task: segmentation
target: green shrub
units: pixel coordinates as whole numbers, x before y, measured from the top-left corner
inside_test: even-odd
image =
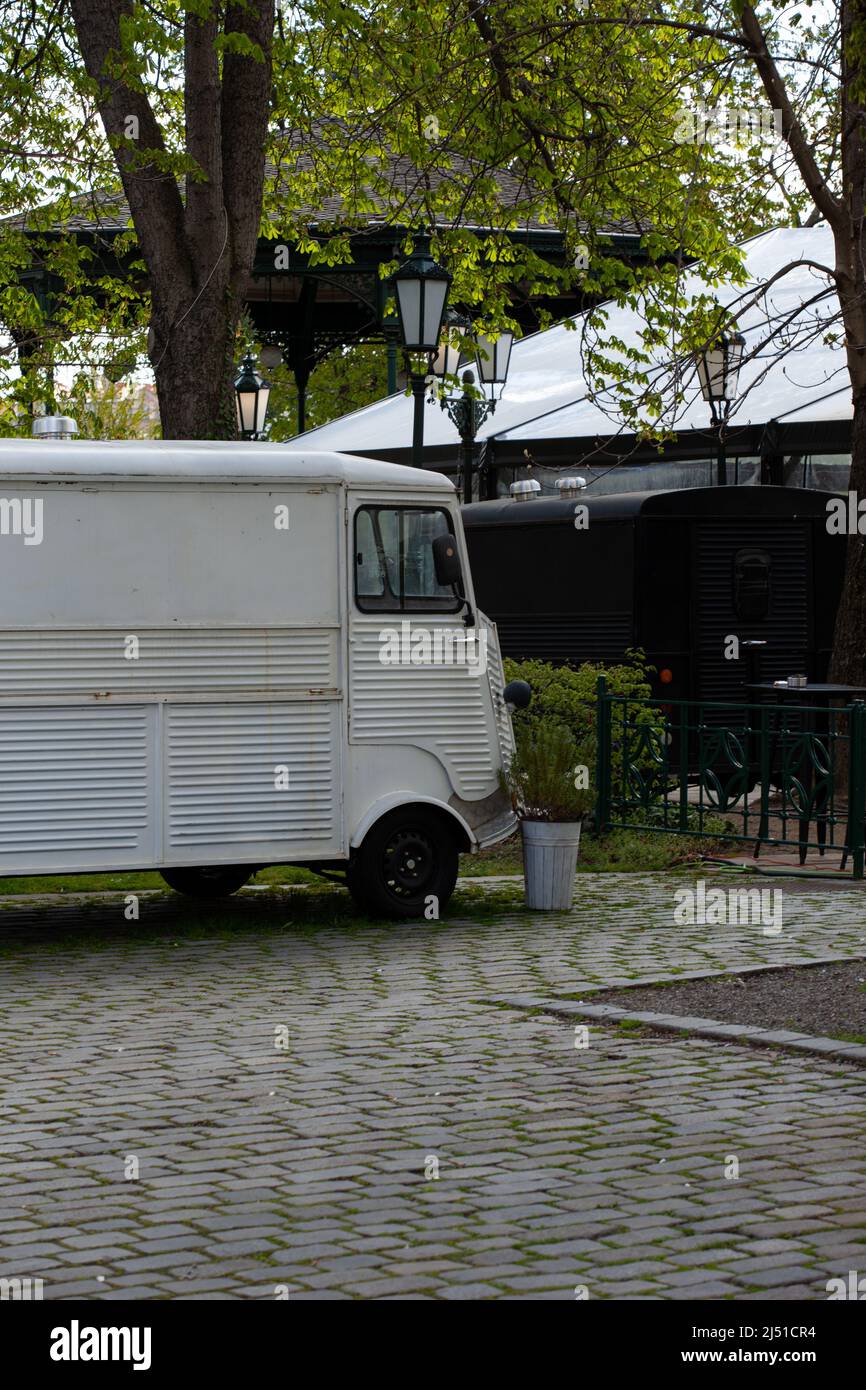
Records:
[[[552,720],[561,724],[574,736],[583,754],[581,760],[589,766],[591,787],[595,796],[597,753],[596,749],[597,689],[598,676],[604,675],[609,693],[638,701],[652,696],[649,674],[653,671],[641,650],[627,652],[628,662],[610,666],[599,663],[584,663],[577,667],[559,666],[536,660],[517,662],[510,659],[505,660],[506,680],[522,679],[532,688],[532,699],[527,709],[515,712],[513,719],[516,738],[521,729]],[[640,746],[644,751],[633,758],[634,769],[645,775],[648,786],[656,794],[664,788],[655,786],[651,774],[656,770],[648,746],[663,737],[665,719],[656,707],[637,704],[627,707],[629,725],[647,730],[643,741],[632,732],[629,739],[630,747]],[[617,788],[623,785],[622,740],[616,726],[622,719],[622,706],[614,706],[611,745],[611,787]]]
[[[554,822],[581,820],[593,807],[593,793],[585,784],[586,755],[572,732],[560,720],[547,718],[522,723],[515,729],[516,749],[503,778],[514,809],[521,818]]]
[[[604,675],[609,693],[634,699],[649,698],[652,693],[648,675],[655,669],[647,665],[645,654],[641,650],[627,652],[628,662],[610,666],[599,663],[582,663],[579,667],[559,666],[536,660],[517,662],[510,659],[505,660],[506,680],[521,679],[529,683],[534,694],[528,709],[516,713],[514,717],[515,727],[520,723],[551,717],[561,719],[580,740],[585,733],[595,733],[597,686],[598,676]],[[640,711],[647,714],[652,722],[652,713]]]

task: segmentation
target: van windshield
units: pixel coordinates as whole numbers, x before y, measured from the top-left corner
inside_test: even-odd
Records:
[[[378,507],[363,507],[355,515],[355,584],[357,605],[363,611],[413,611],[456,612],[462,605],[450,587],[438,585],[435,574],[432,545],[434,538],[452,531],[447,512],[441,509]]]

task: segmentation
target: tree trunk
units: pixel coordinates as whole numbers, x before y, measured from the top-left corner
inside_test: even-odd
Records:
[[[773,110],[781,113],[782,129],[793,158],[818,212],[832,229],[835,249],[834,275],[842,317],[853,404],[851,489],[859,500],[866,499],[866,230],[866,110],[864,106],[864,0],[840,0],[841,67],[840,106],[842,183],[841,196],[837,196],[816,163],[813,150],[791,102],[784,78],[769,51],[764,31],[750,3],[742,4],[739,15],[741,29]],[[831,679],[845,684],[866,684],[866,536],[849,536],[843,590],[838,610],[831,663]]]
[[[830,672],[830,680],[845,684],[866,686],[866,536],[858,534],[848,536],[844,580],[836,621]],[[854,412],[852,428],[852,465],[849,486],[858,500],[866,497],[866,390],[862,389],[854,396]],[[838,544],[844,543],[839,536]]]
[[[866,215],[866,112],[862,103],[863,75],[861,58],[863,33],[862,0],[844,0],[841,9],[842,76],[841,105],[844,212],[833,227],[836,253],[836,280],[845,331],[846,354],[852,390],[852,463],[849,486],[858,502],[866,497],[866,278],[864,222]],[[836,621],[830,678],[844,684],[866,684],[866,538],[858,534],[848,536],[844,584]]]
[[[221,277],[215,287],[212,280],[190,314],[162,312],[161,296],[154,295],[152,347],[150,352],[159,403],[163,439],[233,439],[237,437],[235,394],[233,383],[236,370],[236,338],[241,306],[229,303],[230,297]]]
[[[155,376],[164,438],[232,439],[238,437],[233,383],[236,337],[243,306],[243,294],[254,260],[262,208],[265,151],[272,84],[273,0],[228,0],[224,7],[211,2],[187,10],[184,20],[184,96],[185,152],[192,165],[183,191],[171,173],[165,137],[141,85],[126,79],[126,71],[136,69],[129,0],[70,0],[76,33],[88,75],[97,84],[99,113],[113,149],[148,275],[152,305],[151,335],[148,349]]]

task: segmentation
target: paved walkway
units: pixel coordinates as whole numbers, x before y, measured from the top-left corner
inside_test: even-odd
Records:
[[[520,993],[554,999],[600,984],[836,956],[866,956],[866,902],[858,889],[790,885],[781,935],[768,938],[756,927],[674,925],[674,894],[681,877],[601,875],[579,879],[579,903],[571,913],[393,926],[280,926],[284,907],[266,909],[263,894],[241,895],[213,933],[152,936],[181,906],[142,903],[142,921],[117,928],[118,907],[102,903],[83,931],[74,904],[0,915],[0,1152],[0,1277],[43,1278],[45,1297],[540,1297],[825,1298],[827,1279],[866,1271],[866,1073],[856,1066],[692,1038],[663,1037],[592,1025],[585,1048],[566,1019],[495,1002]]]

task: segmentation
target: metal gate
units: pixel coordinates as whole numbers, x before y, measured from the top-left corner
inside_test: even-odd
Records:
[[[603,676],[597,686],[596,824],[599,830],[618,828],[693,835],[752,845],[756,859],[763,845],[796,847],[802,866],[811,851],[839,857],[839,871],[860,880],[864,867],[864,803],[866,799],[866,704],[859,700],[842,708],[794,704],[762,704],[677,700],[662,702],[610,694]],[[728,823],[722,832],[712,823],[720,819]]]

